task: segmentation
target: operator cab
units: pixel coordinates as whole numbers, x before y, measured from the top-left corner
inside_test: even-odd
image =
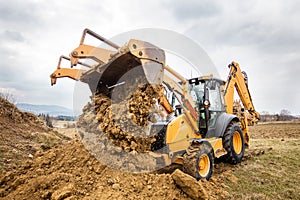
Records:
[[[217,79],[210,76],[201,77],[189,79],[189,91],[195,102],[197,106],[196,109],[198,113],[199,117],[198,121],[198,125],[200,133],[203,137],[207,136],[208,131],[213,131],[215,128],[217,119],[220,114],[225,113],[224,95],[222,93],[221,88],[223,88],[225,83],[223,80]]]

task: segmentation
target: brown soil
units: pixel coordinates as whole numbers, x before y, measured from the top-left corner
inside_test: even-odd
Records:
[[[2,98],[0,98],[0,165],[0,172],[5,171],[9,171],[16,168],[25,160],[32,157],[37,150],[41,149],[46,150],[59,143],[62,139],[66,139],[66,137],[60,134],[45,126],[43,121],[42,121],[33,114],[26,112],[22,112],[16,108],[13,104]]]
[[[0,180],[0,197],[7,199],[62,199],[66,198],[75,199],[88,199],[92,198],[99,199],[132,199],[136,198],[141,199],[191,199],[174,182],[171,176],[172,170],[166,171],[170,173],[128,173],[113,169],[102,164],[89,153],[79,141],[73,141],[53,148],[46,152],[38,151],[34,156],[34,160],[29,160],[16,171],[5,173]],[[220,163],[215,166],[214,174],[210,181],[199,181],[211,199],[226,199],[229,195],[226,188],[231,186],[225,184],[223,180],[229,180],[235,183],[238,179],[232,173],[236,167],[225,163]],[[192,184],[187,182],[194,188]]]
[[[255,126],[251,126],[249,127],[250,137],[254,139],[289,139],[293,138],[296,139],[300,139],[300,124],[299,119],[298,121],[286,122],[263,123],[260,124]]]
[[[21,199],[63,199],[69,197],[72,199],[86,198],[87,199],[93,198],[98,199],[131,199],[135,198],[142,199],[189,199],[181,190],[177,188],[169,174],[139,174],[125,173],[121,171],[114,170],[99,163],[77,140],[52,149],[45,153],[41,152],[37,152],[34,160],[26,163],[23,167],[16,171],[8,173],[0,179],[0,186],[1,184],[0,196],[10,199],[16,198]]]
[[[254,146],[246,150],[244,162],[238,165],[232,165],[216,160],[213,176],[209,181],[189,182],[184,184],[185,189],[180,182],[175,182],[172,177],[172,173],[178,166],[174,165],[159,171],[148,173],[129,173],[111,168],[99,162],[86,148],[79,140],[75,139],[68,141],[64,138],[60,137],[44,126],[38,119],[31,115],[33,119],[26,122],[18,123],[18,120],[12,120],[16,115],[12,115],[11,111],[4,110],[0,105],[1,115],[0,125],[1,135],[1,159],[8,158],[2,155],[8,155],[12,157],[14,149],[22,152],[25,156],[21,158],[18,157],[10,161],[16,167],[4,167],[0,176],[0,198],[3,199],[189,199],[197,197],[197,191],[191,194],[192,188],[199,187],[205,196],[208,195],[209,199],[232,199],[230,188],[234,185],[239,185],[241,178],[235,174],[245,168],[256,167],[257,157],[273,153],[273,149],[269,146],[265,146],[260,138],[264,137],[273,140],[287,140],[291,138],[299,138],[300,123],[278,124],[260,124],[254,127],[250,127],[251,135],[255,142]],[[28,152],[32,153],[33,158],[28,158]],[[11,108],[20,115],[27,115],[22,113]],[[47,140],[41,142],[41,138],[46,138]],[[186,181],[189,177],[181,177]],[[239,196],[234,194],[242,199],[243,193]],[[40,148],[45,144],[47,148]],[[279,198],[284,200],[284,195]],[[264,198],[267,196],[255,196]],[[131,149],[131,153],[136,150]]]
[[[55,147],[45,152],[39,151],[34,155],[34,159],[28,161],[17,170],[3,174],[0,180],[0,196],[4,199],[69,199],[165,199],[189,199],[191,198],[180,189],[171,177],[172,170],[167,170],[163,172],[151,173],[128,173],[113,169],[102,164],[91,155],[79,141],[73,141],[68,143]],[[201,181],[199,182],[204,188],[210,199],[227,199],[231,195],[226,191],[231,185],[227,183],[237,183],[239,178],[233,175],[234,171],[239,169],[240,165],[235,166],[220,162],[215,165],[214,173],[212,177],[209,181]],[[255,149],[247,150],[245,157],[247,159],[267,153],[270,149],[261,149]],[[246,159],[242,163],[247,163]]]

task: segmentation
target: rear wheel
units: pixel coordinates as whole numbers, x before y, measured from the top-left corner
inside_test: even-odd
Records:
[[[244,142],[244,138],[239,123],[234,121],[229,124],[223,137],[223,146],[227,152],[227,153],[224,157],[226,160],[227,161],[232,164],[236,164],[241,162],[244,154],[245,147]]]
[[[208,180],[211,176],[213,171],[213,151],[211,145],[207,142],[206,142],[199,144],[200,143],[191,144],[191,145],[187,150],[185,155],[184,156],[184,163],[183,168],[184,172],[189,174],[199,180],[204,178]]]

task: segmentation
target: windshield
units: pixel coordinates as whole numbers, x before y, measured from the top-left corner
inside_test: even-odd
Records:
[[[204,97],[204,83],[199,83],[199,85],[190,85],[189,87],[189,91],[193,99],[196,103],[199,103],[203,101]]]
[[[219,88],[219,84],[218,82],[214,82],[214,84],[212,81],[208,83],[209,95],[210,106],[209,110],[216,111],[222,111],[222,105],[223,105],[221,100],[221,96]]]
[[[205,84],[208,91],[208,98],[210,102],[210,106],[209,110],[214,111],[222,111],[223,107],[223,102],[221,98],[222,98],[220,92],[220,84],[217,82],[213,80],[208,80],[210,81],[206,81],[206,85],[204,82],[200,82],[198,85],[192,84],[189,87],[189,91],[193,99],[196,103],[202,103],[204,99],[204,90]]]

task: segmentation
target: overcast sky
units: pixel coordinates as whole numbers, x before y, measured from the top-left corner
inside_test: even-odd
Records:
[[[255,106],[258,111],[268,111],[272,113],[278,113],[282,109],[288,109],[294,114],[300,114],[300,80],[299,76],[300,72],[300,1],[279,0],[271,1],[220,1],[200,0],[164,1],[159,0],[145,1],[116,1],[112,0],[102,1],[76,1],[16,0],[0,0],[0,88],[9,90],[15,95],[18,102],[24,102],[36,104],[51,104],[60,105],[72,108],[73,100],[74,81],[67,79],[60,79],[54,87],[50,86],[49,74],[57,67],[58,57],[62,54],[68,55],[78,44],[84,28],[89,28],[109,39],[123,32],[144,28],[161,28],[175,31],[185,35],[197,42],[208,54],[217,68],[221,77],[226,80],[228,71],[227,66],[233,60],[239,62],[243,70],[248,73],[250,89]],[[64,63],[67,68],[69,63]]]

